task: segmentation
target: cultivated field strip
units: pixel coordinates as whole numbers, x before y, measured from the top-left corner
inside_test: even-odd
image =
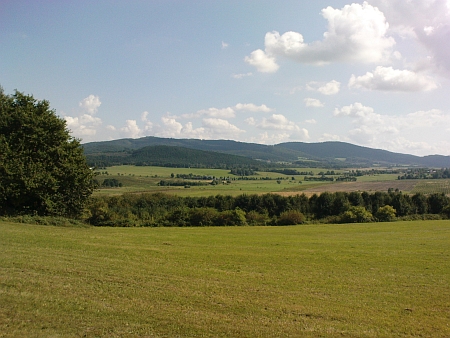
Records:
[[[419,193],[428,194],[439,193],[443,193],[447,195],[450,195],[450,180],[444,179],[446,180],[443,179],[439,180],[433,180],[419,181],[417,185],[411,190],[411,193]]]

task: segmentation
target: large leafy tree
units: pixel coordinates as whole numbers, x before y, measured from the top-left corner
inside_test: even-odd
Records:
[[[64,120],[57,116],[54,110],[50,109],[48,101],[35,99],[30,95],[26,95],[17,91],[12,95],[6,95],[0,86],[0,214],[7,215],[26,214],[49,215],[58,215],[72,217],[79,215],[92,192],[94,187],[92,170],[88,168],[79,140],[71,136]]]

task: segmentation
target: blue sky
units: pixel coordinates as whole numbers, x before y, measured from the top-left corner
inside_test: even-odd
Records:
[[[232,1],[159,1],[39,1],[0,1],[0,84],[6,93],[12,93],[15,89],[49,101],[58,114],[65,119],[72,134],[85,142],[148,136],[181,138],[226,139],[268,144],[292,141],[317,142],[335,140],[398,152],[420,155],[437,154],[450,155],[450,1],[445,0],[299,1]]]

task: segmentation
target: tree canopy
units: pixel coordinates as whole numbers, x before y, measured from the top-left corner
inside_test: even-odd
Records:
[[[94,187],[93,172],[88,166],[79,140],[72,137],[66,126],[65,120],[57,116],[54,110],[50,108],[48,101],[35,99],[30,95],[26,95],[17,91],[12,95],[6,95],[0,86],[0,214],[5,215],[30,214],[67,216],[71,217],[79,215],[83,209],[87,200],[92,193]]]

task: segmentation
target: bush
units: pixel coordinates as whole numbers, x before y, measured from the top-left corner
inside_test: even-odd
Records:
[[[383,222],[389,222],[395,220],[396,216],[396,211],[393,207],[389,205],[385,205],[385,206],[379,208],[376,213],[375,216],[378,221]]]
[[[276,221],[277,226],[278,225],[293,225],[302,224],[304,221],[304,216],[300,211],[294,210],[289,210],[282,213],[281,214]]]
[[[256,212],[258,211],[250,210],[245,216],[246,220],[249,225],[267,225],[268,221],[269,223],[269,218],[267,214],[268,213],[263,214]]]
[[[363,207],[361,206],[351,206],[347,211],[343,213],[341,217],[341,221],[344,223],[363,223],[370,222],[374,219],[373,218],[372,214]]]

